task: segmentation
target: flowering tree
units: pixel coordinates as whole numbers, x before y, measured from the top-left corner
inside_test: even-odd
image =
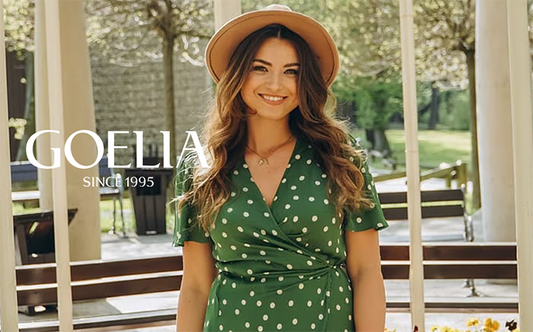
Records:
[[[15,127],[17,131],[15,138],[21,140],[16,156],[16,160],[25,160],[25,148],[27,140],[35,131],[35,121],[34,84],[34,61],[33,57],[34,47],[34,5],[33,1],[27,0],[4,0],[4,13],[3,11],[5,25],[6,47],[8,52],[16,52],[18,58],[24,62],[25,70],[25,77],[23,82],[26,87],[26,95],[24,107],[24,119],[16,119],[10,120],[11,126]]]
[[[176,51],[184,59],[197,66],[203,65],[203,55],[200,50],[199,41],[208,39],[212,35],[213,25],[212,1],[206,0],[89,0],[87,4],[87,31],[89,44],[97,49],[97,54],[112,63],[123,66],[134,66],[142,62],[163,60],[165,83],[166,121],[166,130],[170,132],[170,154],[171,160],[176,161],[175,133],[174,74],[174,55]],[[161,40],[161,47],[151,47],[153,38]]]

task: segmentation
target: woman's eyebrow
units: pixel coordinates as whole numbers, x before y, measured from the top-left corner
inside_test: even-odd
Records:
[[[256,59],[252,60],[255,62],[259,62],[269,66],[271,66],[273,65],[269,62],[262,59]],[[296,62],[294,63],[289,63],[284,65],[284,67],[300,66],[300,64]]]

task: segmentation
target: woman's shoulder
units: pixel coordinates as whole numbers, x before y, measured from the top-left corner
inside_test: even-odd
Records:
[[[175,179],[175,183],[176,193],[180,194],[185,192],[189,190],[198,162],[198,157],[196,153],[189,151],[180,158],[178,162]]]

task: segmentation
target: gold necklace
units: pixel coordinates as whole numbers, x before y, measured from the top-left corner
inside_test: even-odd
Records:
[[[269,149],[269,152],[267,156],[263,156],[261,155],[246,144],[246,147],[260,158],[258,161],[258,165],[261,166],[266,165],[264,166],[269,167],[268,158],[272,156],[274,152],[275,152],[287,144],[292,140],[293,136],[291,134],[288,139],[283,143],[272,149]]]

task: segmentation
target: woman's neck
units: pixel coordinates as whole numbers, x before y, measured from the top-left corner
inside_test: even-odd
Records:
[[[254,150],[260,152],[267,151],[284,143],[292,136],[292,134],[289,128],[288,122],[262,120],[260,121],[248,121],[247,145]]]

